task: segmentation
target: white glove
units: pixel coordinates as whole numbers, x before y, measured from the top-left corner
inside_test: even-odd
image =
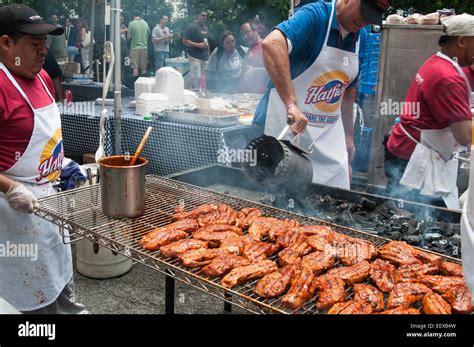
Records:
[[[31,214],[34,212],[34,208],[38,207],[39,205],[38,201],[35,195],[27,188],[23,184],[19,183],[14,183],[10,188],[5,194],[5,198],[11,208],[15,209],[22,212]]]

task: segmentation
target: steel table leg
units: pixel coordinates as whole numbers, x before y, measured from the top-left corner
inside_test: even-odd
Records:
[[[165,314],[169,315],[173,315],[174,313],[174,307],[175,301],[174,303],[175,295],[175,280],[173,277],[166,275],[165,282]],[[171,273],[168,269],[167,272],[171,274]]]
[[[226,300],[224,303],[224,312],[229,313],[233,312],[232,311],[232,305],[229,301],[233,300],[232,299],[232,295],[226,292],[225,294],[224,292],[224,296]]]

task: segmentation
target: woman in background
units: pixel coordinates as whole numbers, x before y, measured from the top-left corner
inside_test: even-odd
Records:
[[[89,69],[90,65],[90,58],[91,32],[89,28],[88,23],[83,19],[79,19],[77,23],[78,23],[79,36],[81,61],[84,74],[85,73],[92,73]]]

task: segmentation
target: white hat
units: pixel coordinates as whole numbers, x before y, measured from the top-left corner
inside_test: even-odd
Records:
[[[446,36],[474,36],[474,16],[464,13],[465,14],[446,17],[441,20],[444,28],[444,32]]]

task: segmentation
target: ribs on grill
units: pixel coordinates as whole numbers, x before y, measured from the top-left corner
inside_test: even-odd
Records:
[[[276,243],[278,245],[282,248],[286,248],[291,246],[292,244],[305,242],[306,238],[306,236],[296,228],[295,228],[288,231],[279,237],[277,238]]]
[[[195,249],[206,248],[208,247],[208,243],[200,240],[192,239],[184,239],[174,242],[160,248],[160,253],[166,257],[177,257],[186,252]]]
[[[384,307],[384,298],[382,293],[377,289],[371,285],[367,284],[354,284],[354,301],[360,301],[370,305],[373,311],[383,311]]]
[[[208,249],[202,248],[200,249],[191,250],[180,255],[179,258],[182,262],[185,267],[193,268],[197,267],[201,267],[209,264],[212,260],[220,255],[224,254],[228,254],[228,250],[218,248]]]
[[[196,239],[208,242],[211,247],[216,247],[220,245],[222,241],[226,239],[234,236],[238,236],[242,235],[242,229],[235,226],[217,224],[215,225],[210,225],[203,227],[199,229],[193,233],[193,238]]]
[[[285,219],[286,220],[279,220],[279,222],[276,222],[272,223],[271,227],[269,228],[268,235],[270,241],[275,242],[279,237],[283,235],[287,232],[294,229],[299,227],[299,223],[297,221],[293,220],[289,220]]]
[[[288,265],[281,268],[277,271],[271,273],[263,277],[257,284],[254,291],[257,295],[263,298],[273,298],[277,297],[281,295],[287,290],[290,285],[292,280],[300,271],[298,266],[294,265]]]
[[[237,222],[236,225],[241,228],[243,229],[247,229],[254,223],[255,219],[262,216],[261,211],[256,208],[243,208],[238,214]]]
[[[245,244],[244,249],[242,255],[253,262],[257,262],[268,258],[275,254],[279,250],[279,246],[274,244],[270,243],[256,241],[252,241]]]
[[[439,270],[437,266],[431,263],[427,263],[425,264],[414,264],[404,265],[398,268],[395,275],[397,283],[404,282],[420,282],[420,276],[437,274]]]
[[[202,205],[188,212],[185,212],[184,208],[180,207],[175,208],[175,214],[172,216],[174,220],[191,219],[196,219],[202,215],[208,214],[217,210],[218,209],[218,205],[213,204],[210,204],[206,205]]]
[[[331,253],[323,252],[315,252],[303,257],[301,267],[306,268],[312,272],[313,274],[317,276],[333,267],[335,261],[335,257]]]
[[[433,292],[425,295],[422,302],[422,311],[426,314],[451,314],[451,308],[449,304],[438,294]]]
[[[236,267],[248,265],[251,263],[248,259],[237,255],[231,254],[221,254],[215,258],[206,266],[202,268],[202,272],[206,275],[210,277],[219,277],[223,276]]]
[[[235,225],[237,221],[238,214],[231,206],[224,204],[219,204],[217,210],[207,214],[200,215],[197,219],[200,226],[203,227],[207,225],[216,224],[231,225]]]
[[[368,242],[361,240],[352,239],[352,241],[337,247],[337,255],[341,260],[343,264],[347,266],[354,265],[359,262],[366,260],[370,260],[378,255],[378,252],[376,246]]]
[[[188,236],[188,233],[196,230],[198,226],[195,220],[191,219],[183,219],[163,227],[158,228],[149,233],[142,238],[140,242],[141,246],[146,249],[151,250],[156,250],[163,246],[179,240],[183,239]]]
[[[426,285],[431,288],[438,287],[445,287],[461,285],[466,285],[464,277],[445,276],[429,275],[421,275],[418,282],[422,283]]]
[[[371,314],[373,310],[371,306],[365,302],[361,301],[355,301],[349,300],[349,301],[337,303],[330,308],[327,314]]]
[[[370,276],[377,286],[382,292],[390,292],[394,287],[396,282],[395,273],[396,269],[394,265],[384,260],[380,259],[377,259],[371,263]]]
[[[350,284],[359,283],[365,280],[369,276],[371,267],[367,261],[362,261],[352,266],[348,267],[341,267],[332,269],[328,271],[328,274],[342,279],[346,284]]]
[[[462,266],[451,262],[442,262],[440,266],[440,270],[441,274],[448,276],[452,276],[461,277],[464,275]]]
[[[474,311],[474,307],[471,303],[472,297],[470,292],[468,288],[464,285],[460,285],[458,286],[454,286],[447,290],[442,296],[450,305],[453,312],[460,314],[468,314]]]
[[[305,242],[301,243],[296,243],[287,248],[279,252],[278,257],[278,263],[282,266],[293,264],[300,264],[302,260],[302,256],[306,255],[311,252],[311,247]]]
[[[284,221],[282,221],[276,218],[270,217],[256,217],[251,224],[248,229],[248,233],[254,240],[259,241],[267,235],[272,228],[276,228],[280,229],[285,227]]]
[[[313,273],[307,269],[303,268],[293,279],[291,282],[291,286],[289,290],[282,300],[283,305],[294,310],[298,309],[313,297],[316,288],[315,277]]]
[[[231,270],[228,274],[224,276],[221,283],[224,287],[228,288],[232,288],[239,284],[249,281],[249,280],[258,279],[268,274],[278,270],[277,264],[273,261],[267,260],[262,261],[245,266],[237,267]]]
[[[388,308],[403,307],[408,308],[417,301],[421,300],[426,294],[431,292],[431,289],[425,285],[420,283],[397,283],[392,291],[390,292],[388,300]]]
[[[413,247],[409,245],[403,241],[392,241],[382,246],[379,250],[380,257],[398,266],[406,265],[411,264],[419,264],[422,262],[414,256]]]
[[[316,307],[320,310],[327,310],[335,304],[340,302],[344,302],[346,298],[345,285],[344,281],[340,278],[327,274],[322,276],[317,277],[314,282],[315,286],[319,291],[319,298]]]
[[[243,236],[233,236],[225,239],[221,241],[220,248],[225,249],[226,249],[231,253],[239,255],[242,254],[243,251],[246,244],[254,241],[252,237],[248,234]]]
[[[392,309],[391,309],[381,312],[380,313],[380,314],[393,315],[419,315],[420,313],[420,311],[418,309],[414,308],[407,308],[401,307],[397,307]]]

